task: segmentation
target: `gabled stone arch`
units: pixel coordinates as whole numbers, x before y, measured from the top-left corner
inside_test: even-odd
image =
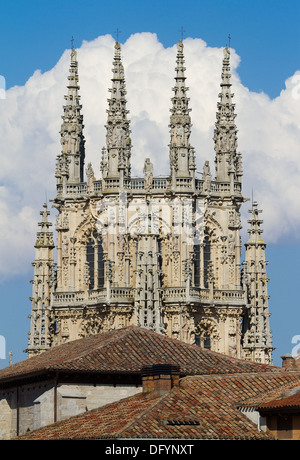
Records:
[[[223,229],[221,225],[218,221],[218,220],[214,218],[210,211],[206,211],[204,218],[204,233],[206,232],[209,236],[211,240],[211,242],[216,242],[218,239],[218,235],[222,235],[223,233]]]
[[[206,348],[205,343],[208,337],[210,341],[210,346],[206,347],[214,351],[218,351],[218,346],[220,338],[219,330],[218,326],[216,322],[213,318],[201,318],[195,325],[195,343],[202,347]]]
[[[78,256],[77,260],[78,264],[77,268],[77,278],[82,288],[85,289],[87,285],[89,289],[100,288],[104,287],[104,277],[105,279],[104,266],[107,255],[107,239],[105,233],[102,235],[97,224],[97,216],[92,211],[91,206],[88,207],[90,208],[86,210],[86,214],[84,218],[76,228],[74,232],[74,238],[76,242]],[[93,279],[97,279],[97,283],[92,282]]]
[[[76,228],[74,234],[74,236],[78,242],[85,244],[90,236],[96,229],[96,220],[94,216],[90,213]]]
[[[83,311],[81,323],[78,332],[78,336],[81,337],[85,337],[89,335],[93,335],[98,334],[102,332],[104,319],[103,315],[100,315],[98,311],[92,310],[92,312],[88,312],[86,309]]]

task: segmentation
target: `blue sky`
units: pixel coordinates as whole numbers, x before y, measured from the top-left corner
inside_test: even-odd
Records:
[[[1,0],[1,36],[0,59],[2,73],[6,78],[8,87],[17,84],[23,84],[38,67],[44,72],[54,66],[64,50],[70,46],[71,37],[74,36],[76,48],[84,40],[92,40],[100,35],[111,34],[115,36],[118,28],[121,32],[119,36],[120,42],[124,42],[132,34],[138,32],[154,32],[165,46],[171,46],[179,39],[181,26],[185,30],[184,37],[201,38],[211,46],[224,46],[228,41],[228,35],[231,34],[231,44],[242,57],[239,73],[245,85],[256,91],[263,90],[273,97],[279,94],[286,78],[298,68],[300,39],[298,29],[300,5],[296,0],[249,0],[188,0],[184,2],[177,0],[117,0],[113,2],[109,0],[65,1],[53,0],[47,3],[36,0],[10,2]]]
[[[299,29],[300,5],[298,1],[257,0],[229,1],[214,0],[206,1],[186,0],[118,1],[72,0],[44,2],[31,0],[11,2],[0,0],[1,17],[0,40],[0,74],[5,77],[7,90],[17,85],[22,87],[38,68],[45,73],[53,68],[69,46],[73,35],[75,47],[80,47],[83,41],[91,42],[101,35],[111,34],[116,38],[116,30],[120,30],[119,41],[124,44],[133,34],[145,32],[156,33],[159,41],[165,48],[173,46],[181,37],[180,28],[184,29],[184,37],[201,38],[210,47],[220,48],[228,43],[228,35],[231,35],[231,45],[242,60],[236,70],[244,87],[255,93],[265,93],[272,100],[278,98],[285,86],[285,82],[300,68],[300,40]],[[277,349],[274,354],[274,364],[281,365],[280,355],[292,352],[294,336],[300,335],[299,300],[297,290],[299,279],[299,263],[300,249],[296,226],[292,236],[279,238],[267,245],[268,267],[271,321],[274,345]],[[12,350],[14,363],[25,358],[23,351],[27,344],[29,322],[31,286],[29,282],[32,277],[31,263],[34,259],[34,249],[32,245],[32,256],[24,263],[23,270],[0,280],[1,310],[0,333],[6,340],[6,359],[0,359],[0,369],[8,364],[8,351]],[[0,156],[7,160],[9,154],[2,145]],[[293,121],[300,128],[300,118]],[[268,234],[264,232],[264,239],[268,244]],[[59,109],[63,103],[58,100]],[[33,232],[32,241],[36,238]]]

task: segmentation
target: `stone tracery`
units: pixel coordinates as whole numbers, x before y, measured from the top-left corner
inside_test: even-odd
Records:
[[[121,58],[121,45],[116,42],[113,64],[113,75],[108,104],[106,131],[106,145],[103,149],[100,170],[102,178],[96,181],[92,164],[88,164],[84,181],[85,148],[79,91],[77,53],[72,49],[69,82],[61,132],[61,154],[57,156],[56,174],[58,192],[53,204],[58,212],[56,225],[57,235],[57,265],[55,265],[53,235],[49,230],[48,211],[44,209],[42,228],[37,237],[33,285],[31,323],[28,350],[30,356],[65,341],[133,324],[143,326],[190,343],[195,343],[229,355],[267,362],[271,361],[272,346],[269,319],[265,256],[257,205],[253,206],[249,240],[246,244],[245,268],[241,271],[240,208],[244,201],[241,189],[241,154],[237,153],[237,133],[230,77],[230,50],[226,46],[224,53],[219,100],[214,134],[215,148],[215,175],[213,179],[208,160],[204,164],[202,180],[195,177],[195,149],[190,145],[191,121],[184,66],[183,41],[177,47],[174,94],[171,101],[169,158],[170,162],[170,174],[166,177],[155,177],[151,160],[147,158],[144,165],[143,177],[131,178],[131,135],[126,104],[125,74]]]

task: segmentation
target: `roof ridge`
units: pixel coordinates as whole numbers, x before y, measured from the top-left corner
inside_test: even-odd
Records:
[[[270,368],[276,368],[284,370],[282,367],[273,365],[274,364],[261,363],[247,360],[243,358],[239,358],[232,356],[224,354],[224,353],[200,347],[198,345],[185,342],[177,338],[176,341],[186,348],[190,348],[191,347],[195,349],[200,349],[204,355],[212,355],[219,356],[222,360],[238,362],[249,364],[256,365],[260,367]],[[171,343],[175,342],[173,338],[166,335],[161,334],[164,340],[166,340]],[[157,335],[157,333],[150,329],[146,330],[153,335]],[[141,331],[145,331],[143,330],[147,329],[139,326],[135,327]]]
[[[280,371],[280,367],[277,374],[276,372],[269,370],[271,371],[266,371],[262,373],[254,371],[254,370],[250,372],[246,372],[222,373],[201,374],[189,375],[184,376],[182,379],[187,380],[195,379],[196,380],[200,378],[210,379],[211,378],[217,378],[222,380],[228,378],[228,379],[237,378],[250,378],[254,376],[259,377],[273,376],[277,375],[282,376],[287,374]],[[300,369],[299,371],[299,377],[300,375]]]
[[[92,334],[88,336],[81,338],[75,340],[78,342],[85,339],[91,339],[96,341],[97,337],[104,338],[104,334],[108,340],[104,341],[100,341],[96,346],[89,350],[84,350],[80,353],[75,356],[68,359],[63,360],[63,363],[60,363],[58,367],[67,363],[71,363],[80,359],[82,359],[88,355],[108,345],[113,343],[123,337],[131,333],[135,326],[129,326],[122,328],[113,330],[106,333]],[[50,367],[46,366],[45,369],[55,369],[57,368],[50,365]],[[67,343],[73,343],[76,341],[71,341]],[[61,344],[62,346],[66,344]]]

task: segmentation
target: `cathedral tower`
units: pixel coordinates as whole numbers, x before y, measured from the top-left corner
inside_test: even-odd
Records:
[[[226,46],[224,53],[214,135],[215,149],[215,178],[208,161],[204,163],[201,180],[195,177],[195,149],[190,145],[191,121],[185,74],[183,41],[177,43],[175,77],[170,112],[170,142],[169,146],[170,174],[165,177],[155,177],[150,157],[145,159],[143,177],[131,178],[131,135],[127,109],[125,77],[120,44],[116,41],[114,51],[111,88],[109,92],[106,129],[106,146],[102,148],[101,178],[96,181],[92,165],[88,162],[85,181],[83,173],[85,155],[82,117],[80,113],[77,53],[72,49],[68,89],[61,132],[62,150],[57,160],[57,193],[53,202],[56,209],[57,256],[55,272],[52,251],[54,246],[47,246],[36,254],[30,337],[28,351],[33,354],[55,345],[89,335],[132,325],[138,325],[175,338],[233,356],[263,362],[270,362],[272,349],[266,286],[266,263],[264,257],[265,244],[260,241],[259,221],[254,206],[249,240],[246,244],[246,258],[242,272],[240,231],[241,227],[240,209],[245,200],[242,194],[242,168],[241,155],[237,149],[237,134],[234,95],[231,91],[230,50]],[[37,292],[37,287],[43,284],[46,297]],[[38,269],[41,263],[48,269],[42,275]],[[48,317],[47,324],[40,321],[41,317]]]

